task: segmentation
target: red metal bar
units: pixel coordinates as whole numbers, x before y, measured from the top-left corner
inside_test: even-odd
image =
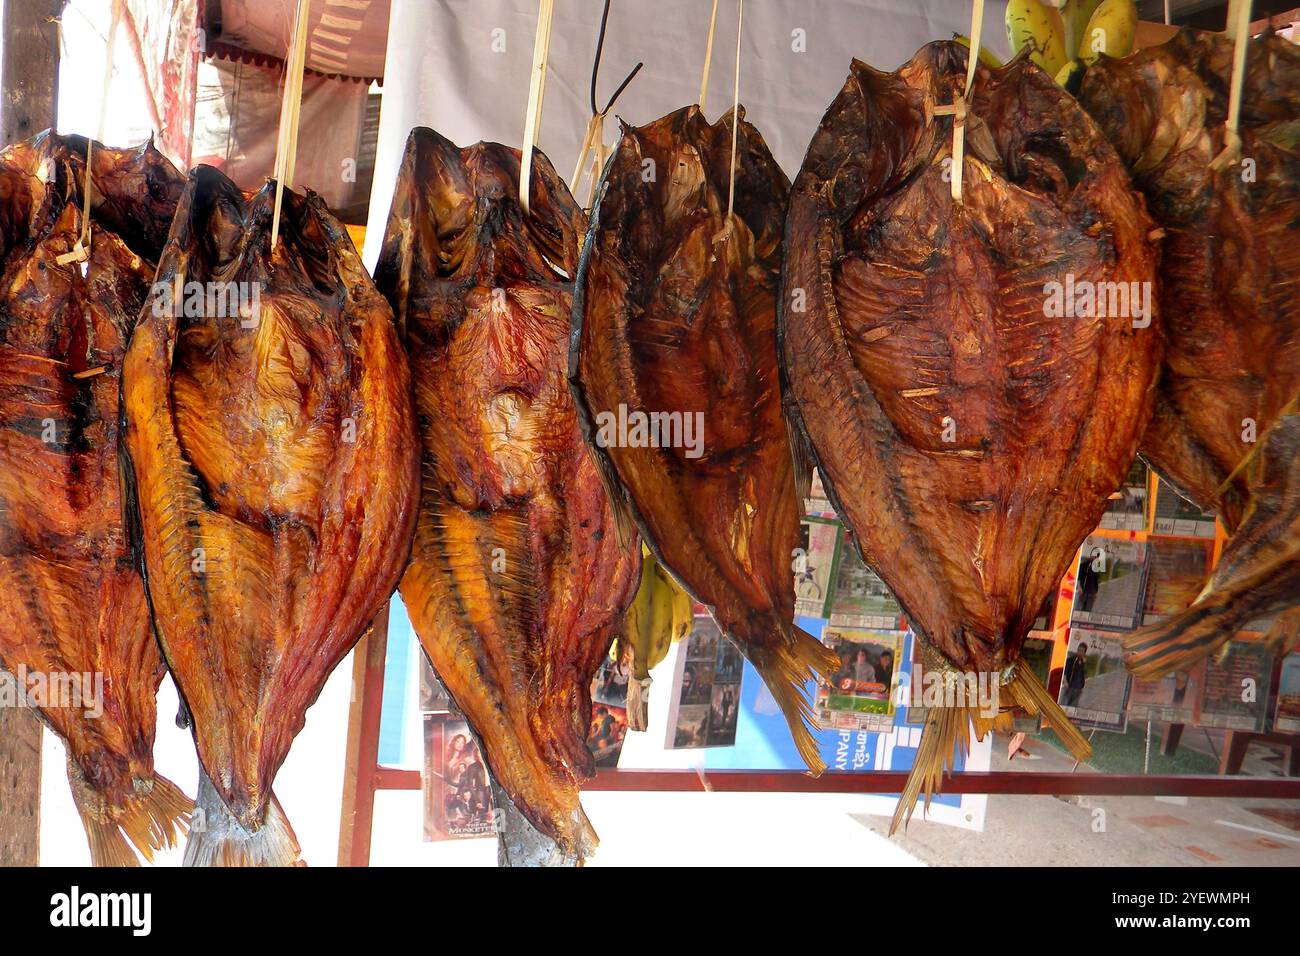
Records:
[[[943,792],[1036,795],[1081,795],[1222,797],[1300,799],[1300,778],[1230,777],[1191,775],[1118,775],[1091,773],[972,771],[944,776]],[[828,772],[816,778],[799,771],[705,771],[702,776],[694,770],[600,770],[595,779],[583,786],[588,791],[701,792],[707,789],[716,792],[859,793],[900,793],[908,775],[905,771],[861,772]],[[421,788],[420,772],[381,766],[375,774],[376,789],[410,790]]]

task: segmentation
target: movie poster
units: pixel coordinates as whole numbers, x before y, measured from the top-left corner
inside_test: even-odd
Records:
[[[1262,640],[1234,638],[1227,643],[1222,654],[1211,655],[1205,662],[1205,686],[1194,721],[1201,726],[1244,731],[1263,731],[1265,723],[1273,658]]]
[[[1130,716],[1135,721],[1151,720],[1172,723],[1192,723],[1195,718],[1195,708],[1204,687],[1205,677],[1205,663],[1201,661],[1190,667],[1156,680],[1134,679],[1131,694]]]
[[[799,547],[792,559],[796,600],[796,615],[823,618],[827,617],[832,594],[833,574],[837,557],[840,527],[837,522],[819,518],[805,517],[801,522],[801,535]]]
[[[1136,627],[1142,605],[1146,549],[1146,544],[1137,541],[1117,540],[1094,535],[1085,539],[1076,573],[1076,581],[1071,621],[1091,627],[1101,627],[1128,630]]]
[[[1147,467],[1140,458],[1135,460],[1128,473],[1121,488],[1110,499],[1106,510],[1101,517],[1099,527],[1105,529],[1128,531],[1144,531],[1147,526]]]
[[[597,767],[616,767],[627,730],[627,714],[626,705],[628,681],[627,675],[611,657],[605,658],[592,682],[592,715],[587,742],[588,748],[592,752]]]
[[[1083,627],[1071,627],[1058,700],[1065,713],[1080,727],[1119,732],[1126,731],[1131,679],[1124,665],[1122,654],[1122,635]]]
[[[901,630],[903,626],[901,607],[881,578],[863,562],[855,547],[849,542],[842,540],[830,608],[830,626],[879,630]]]
[[[887,733],[893,726],[895,707],[892,693],[898,673],[904,634],[900,633],[827,626],[822,639],[839,657],[841,666],[830,679],[819,683],[815,704],[816,717],[822,729],[855,729]]]
[[[424,820],[424,840],[430,841],[495,836],[495,814],[487,769],[476,741],[463,718],[442,714],[426,714],[424,718],[425,756],[423,772]]]
[[[1184,609],[1192,603],[1205,585],[1212,559],[1213,541],[1156,538],[1148,542],[1148,568],[1142,619],[1143,625],[1149,625]]]
[[[1274,733],[1300,733],[1300,651],[1288,655],[1282,660],[1279,682],[1277,705],[1274,722]]]
[[[1213,514],[1203,511],[1181,496],[1164,479],[1158,479],[1154,512],[1153,533],[1158,535],[1215,538],[1215,518]]]
[[[737,648],[723,636],[710,615],[696,615],[692,631],[679,651],[667,745],[670,750],[735,745],[743,661]]]

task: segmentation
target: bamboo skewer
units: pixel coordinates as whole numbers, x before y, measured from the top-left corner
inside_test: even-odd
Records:
[[[1249,28],[1252,3],[1248,0],[1231,0],[1228,13],[1227,34],[1234,42],[1233,70],[1229,94],[1228,110],[1224,128],[1224,146],[1210,164],[1210,169],[1217,172],[1239,161],[1242,145],[1239,133],[1240,111],[1250,32]]]
[[[83,192],[82,227],[73,248],[68,252],[56,257],[56,264],[63,265],[73,261],[84,262],[89,259],[91,247],[91,203],[93,191],[93,153],[96,140],[103,140],[106,121],[108,91],[111,81],[114,63],[114,42],[123,13],[123,0],[113,0],[111,19],[106,39],[105,62],[97,127],[95,135],[87,138],[87,143]]]
[[[526,113],[519,183],[519,196],[520,206],[524,214],[528,215],[533,156],[540,120],[545,84],[554,0],[539,0],[539,11],[532,66],[528,103]]]
[[[738,130],[740,120],[739,109],[740,58],[743,27],[743,8],[744,0],[737,0],[737,26],[732,119],[730,168],[726,226],[728,234],[730,234],[734,209]]]
[[[704,111],[708,88],[714,37],[718,7],[718,0],[713,1],[707,37],[705,56],[698,103],[700,109]]]
[[[963,94],[955,98],[952,104],[936,107],[934,111],[935,115],[953,115],[953,140],[950,177],[952,199],[959,205],[962,201],[962,182],[964,163],[964,137],[968,108],[973,97],[984,8],[984,0],[974,0],[973,4],[968,63]]]
[[[285,86],[282,102],[274,170],[276,184],[271,243],[273,250],[277,244],[284,188],[293,183],[304,72],[309,0],[298,0],[295,12],[294,26],[286,68]]]

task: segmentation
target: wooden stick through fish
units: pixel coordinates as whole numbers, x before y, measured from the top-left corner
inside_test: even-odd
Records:
[[[713,0],[712,10],[708,29],[705,56],[698,104],[701,110],[704,111],[708,87],[712,53],[718,6],[718,0]]]
[[[537,138],[543,101],[554,1],[550,0],[540,0],[529,93],[526,115],[519,183],[520,207],[526,216],[529,211],[530,184],[533,162],[533,153]]]
[[[286,185],[293,182],[302,94],[309,6],[309,0],[298,0],[295,12],[294,28],[286,64],[285,88],[283,94],[274,170],[276,186],[272,225],[271,246],[273,250],[277,244],[283,194]]]
[[[1223,148],[1210,164],[1210,169],[1217,172],[1236,162],[1240,157],[1242,144],[1239,134],[1240,108],[1243,90],[1247,47],[1250,37],[1251,0],[1230,0],[1227,33],[1234,41],[1233,69],[1229,97],[1227,117],[1225,123]]]
[[[962,180],[964,161],[964,136],[968,108],[973,97],[984,8],[984,0],[974,0],[973,5],[967,71],[963,93],[949,105],[937,107],[934,111],[935,115],[953,115],[953,140],[950,177],[952,199],[959,205],[962,201]]]

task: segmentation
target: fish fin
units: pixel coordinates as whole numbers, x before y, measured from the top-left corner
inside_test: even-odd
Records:
[[[1236,631],[1242,616],[1224,597],[1224,592],[1211,592],[1202,595],[1197,602],[1181,612],[1156,624],[1133,631],[1124,637],[1125,659],[1131,673],[1140,679],[1156,679],[1185,668],[1208,656],[1228,641]]]
[[[301,850],[296,837],[276,797],[271,795],[262,825],[255,831],[247,830],[227,808],[204,770],[200,768],[198,795],[183,859],[183,867],[281,867],[305,865],[300,859]]]
[[[175,847],[186,832],[193,802],[172,782],[158,775],[141,782],[140,791],[127,797],[121,805],[111,805],[88,784],[80,770],[70,760],[69,777],[73,798],[87,835],[93,865],[99,867],[132,867],[140,865],[137,853],[150,863],[156,851]]]
[[[1065,713],[1032,670],[1025,666],[1018,665],[1010,682],[1002,686],[1002,691],[1007,694],[1013,704],[1018,706],[1032,716],[1042,716],[1071,754],[1079,761],[1088,759],[1092,753],[1091,745]]]
[[[758,646],[742,649],[761,675],[765,684],[785,717],[800,756],[813,776],[818,776],[827,769],[819,753],[817,742],[812,733],[813,711],[804,693],[807,682],[829,677],[839,666],[838,658],[832,650],[811,634],[793,624],[776,647]]]
[[[891,822],[889,836],[893,835],[901,825],[905,828],[911,817],[923,788],[925,792],[924,812],[927,812],[934,792],[939,790],[945,770],[956,765],[955,754],[965,755],[969,751],[970,737],[970,708],[963,706],[928,707],[919,747],[913,766],[902,791]]]
[[[799,420],[790,415],[792,403],[783,402],[783,407],[786,417],[787,432],[792,454],[793,474],[799,511],[802,515],[805,506],[804,502],[810,497],[814,464],[814,455],[811,443]]]
[[[928,707],[921,741],[914,764],[899,799],[889,830],[891,837],[900,826],[907,827],[923,788],[927,812],[933,794],[940,790],[945,771],[955,768],[957,754],[963,757],[969,752],[972,727],[978,740],[991,730],[1010,731],[1014,714],[1011,708],[1000,705],[996,714],[987,716],[978,707],[962,706]],[[1091,746],[1052,697],[1035,674],[1027,667],[1017,666],[1011,679],[1000,688],[1011,704],[1021,708],[1031,715],[1041,715],[1076,759],[1084,760],[1091,756]]]
[[[618,476],[614,464],[603,450],[589,449],[596,466],[614,521],[618,544],[623,548],[630,548],[635,546],[638,540],[638,526],[628,493]]]

